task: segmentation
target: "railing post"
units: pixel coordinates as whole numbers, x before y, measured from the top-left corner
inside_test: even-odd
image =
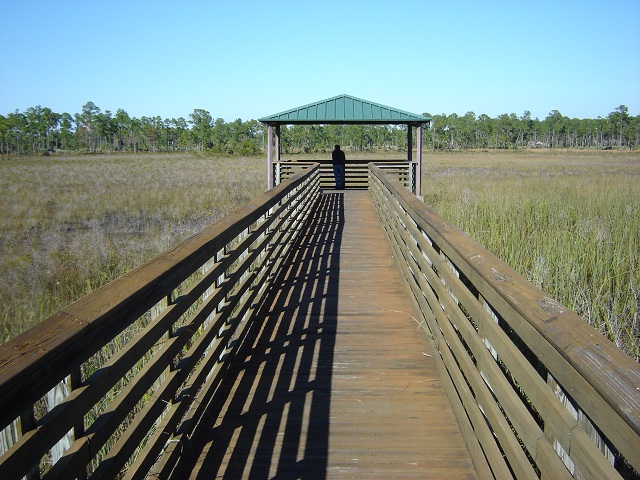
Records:
[[[408,162],[408,177],[409,179],[407,187],[411,192],[415,194],[415,175],[414,166],[412,162]]]
[[[35,427],[35,417],[34,406],[32,405],[19,417],[19,435],[21,436]],[[34,480],[40,478],[40,474],[38,466],[33,466],[26,476],[27,480]]]
[[[415,195],[419,197],[423,196],[422,195],[421,190],[421,183],[422,161],[422,124],[419,124],[417,128],[417,157],[416,172]]]

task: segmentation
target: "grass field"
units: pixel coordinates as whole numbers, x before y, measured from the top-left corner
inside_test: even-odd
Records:
[[[0,163],[0,317],[0,343],[19,334],[64,306],[157,255],[179,241],[199,232],[204,226],[220,218],[266,190],[266,167],[262,158],[243,158],[223,159],[185,154],[181,155],[147,155],[11,158]]]
[[[188,154],[15,158],[0,162],[0,342],[8,340],[72,301],[128,271],[240,206],[264,191],[267,180],[264,157],[223,159]],[[636,359],[640,358],[640,152],[535,151],[515,152],[426,153],[423,169],[423,192],[426,203],[444,215],[517,270],[610,337],[622,349]],[[399,154],[347,154],[347,158],[400,158]]]
[[[423,191],[426,203],[457,225],[499,257],[605,334],[637,361],[640,355],[640,152],[527,151],[523,152],[477,152],[428,155],[424,167]]]

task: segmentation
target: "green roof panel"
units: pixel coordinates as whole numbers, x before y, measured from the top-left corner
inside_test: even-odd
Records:
[[[412,124],[429,123],[432,119],[426,116],[414,114],[347,95],[340,95],[331,98],[295,108],[259,119],[260,122],[267,124],[346,124],[350,123],[363,124],[373,124],[377,123],[392,124]]]

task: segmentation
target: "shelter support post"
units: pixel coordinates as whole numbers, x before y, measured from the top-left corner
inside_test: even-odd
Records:
[[[276,125],[275,135],[275,140],[276,162],[276,172],[275,185],[279,185],[281,182],[281,158],[280,125]]]
[[[412,128],[411,124],[407,124],[407,160],[409,172],[409,189],[415,194],[415,185],[414,171],[412,163],[413,159],[412,152],[413,147],[412,142]]]
[[[273,157],[273,126],[268,124],[267,133],[267,189],[269,190],[274,187],[274,180]]]

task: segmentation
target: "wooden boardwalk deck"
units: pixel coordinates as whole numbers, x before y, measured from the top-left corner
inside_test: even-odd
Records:
[[[325,191],[305,234],[298,244],[288,268],[279,280],[280,289],[270,293],[261,316],[265,321],[254,323],[213,403],[208,408],[209,425],[202,425],[185,449],[172,479],[246,478],[477,478],[449,402],[439,381],[427,342],[417,330],[413,308],[381,227],[366,191],[336,191]]]

